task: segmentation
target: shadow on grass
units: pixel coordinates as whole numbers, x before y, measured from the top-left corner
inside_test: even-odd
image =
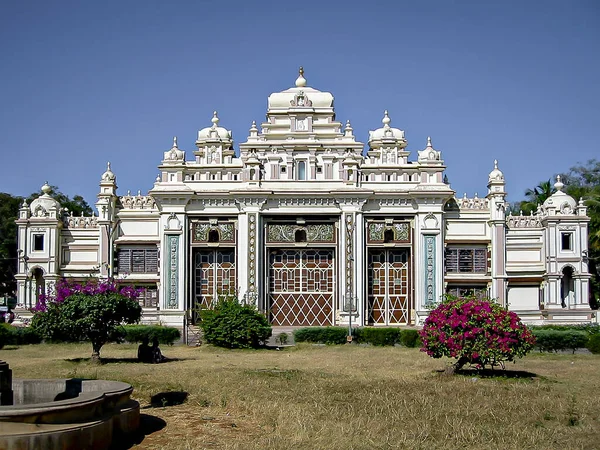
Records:
[[[101,357],[101,364],[122,363],[129,363],[146,364],[153,365],[150,363],[140,362],[137,358],[107,358]],[[91,362],[91,358],[70,358],[65,360],[66,362],[75,363]],[[158,364],[163,364],[173,362],[186,360],[186,358],[168,358]]]
[[[166,407],[170,406],[174,406],[182,404],[186,401],[188,397],[188,393],[183,391],[171,391],[167,392],[163,392],[153,395],[150,400],[150,405],[144,407],[143,409],[152,408]]]
[[[140,425],[137,432],[128,436],[120,436],[113,440],[110,450],[123,450],[132,448],[134,445],[138,445],[142,443],[146,436],[162,430],[166,426],[166,422],[162,419],[158,417],[146,414],[140,414]]]
[[[461,369],[455,372],[455,375],[468,377],[485,378],[512,379],[533,380],[540,377],[535,373],[526,371],[514,370],[490,369],[482,369],[480,370],[472,368],[465,369]],[[437,372],[441,374],[445,374],[445,370],[438,370]]]

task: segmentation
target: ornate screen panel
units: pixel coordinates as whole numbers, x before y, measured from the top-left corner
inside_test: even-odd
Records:
[[[269,291],[271,323],[277,326],[306,326],[311,325],[318,326],[331,325],[333,320],[334,272],[334,250],[301,250],[289,249],[287,250],[272,250],[269,255]]]
[[[213,303],[217,301],[220,296],[234,295],[236,291],[236,278],[235,255],[234,249],[223,249],[219,250],[209,250],[196,252],[194,256],[194,296],[196,305],[205,308],[211,307]]]
[[[396,324],[407,324],[409,320],[410,297],[409,270],[409,249],[395,249],[393,250],[373,250],[369,251],[368,268],[368,319],[371,324],[391,325]]]

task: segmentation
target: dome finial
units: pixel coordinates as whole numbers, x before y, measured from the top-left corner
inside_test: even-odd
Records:
[[[47,195],[51,192],[51,188],[47,180],[41,188],[42,192],[46,195]]]
[[[428,136],[427,141],[427,146],[428,148],[432,148],[432,141],[430,136]]]
[[[564,185],[561,181],[561,176],[559,175],[557,175],[556,180],[557,178],[557,182],[554,185],[554,186],[557,191],[561,191],[564,186]]]
[[[498,170],[498,161],[496,160],[494,160],[494,169]]]
[[[213,127],[217,128],[216,127],[218,126],[219,120],[217,113],[217,111],[213,111],[213,118],[211,120],[212,124],[213,122]]]
[[[173,148],[178,148],[177,136],[174,136],[173,139]]]
[[[382,120],[383,125],[384,123],[384,127],[389,127],[389,125],[391,122],[391,120],[388,114],[388,110],[385,110],[384,113],[384,117]]]
[[[304,70],[302,66],[300,66],[299,71],[299,75],[295,83],[296,87],[305,87],[306,85],[306,80],[304,77]]]

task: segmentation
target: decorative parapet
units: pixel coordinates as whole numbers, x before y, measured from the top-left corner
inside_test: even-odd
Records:
[[[484,210],[489,209],[489,201],[485,198],[479,198],[476,193],[473,198],[468,198],[465,192],[462,198],[456,198],[455,200],[460,209],[480,210]]]
[[[71,215],[63,217],[63,223],[65,228],[98,228],[98,217],[94,216],[89,217],[85,216],[74,216],[71,211]]]
[[[510,213],[506,220],[508,228],[542,228],[542,215],[538,213],[527,216],[523,215],[522,210],[519,216],[514,216]]]
[[[130,191],[128,191],[127,195],[119,198],[120,201],[124,209],[155,209],[156,205],[155,201],[150,195],[142,196],[140,190],[136,196],[131,195]]]

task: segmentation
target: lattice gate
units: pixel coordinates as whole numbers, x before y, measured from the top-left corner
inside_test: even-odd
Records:
[[[409,320],[410,297],[409,262],[409,249],[394,249],[384,250],[374,249],[369,251],[368,260],[368,320],[370,324],[392,325],[397,324],[407,324]]]
[[[270,317],[272,325],[281,326],[317,326],[332,325],[334,310],[333,304],[334,298],[334,251],[326,249],[320,250],[271,250],[269,254],[269,287]]]
[[[234,249],[221,249],[219,250],[205,250],[196,252],[194,256],[194,300],[196,306],[209,307],[222,295],[234,295],[236,291],[236,278],[235,255]]]

